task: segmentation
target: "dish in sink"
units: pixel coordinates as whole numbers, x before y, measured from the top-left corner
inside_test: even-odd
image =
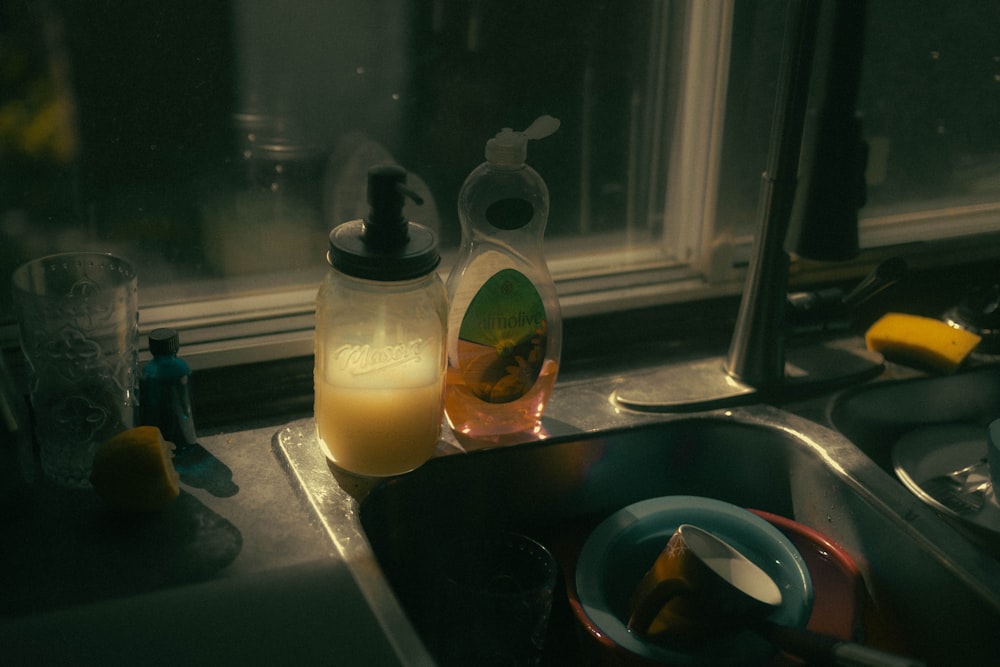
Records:
[[[1000,541],[1000,508],[993,489],[987,490],[981,507],[977,510],[960,511],[944,502],[927,488],[930,480],[950,474],[985,458],[987,454],[987,434],[980,425],[968,423],[927,425],[913,430],[900,437],[893,448],[892,455],[895,472],[904,485],[919,498],[950,518],[991,536]],[[970,482],[988,482],[988,473],[984,471],[970,475]]]
[[[717,533],[751,554],[784,561],[767,563],[783,591],[786,602],[773,613],[770,620],[848,639],[857,639],[861,631],[864,588],[860,573],[849,556],[825,537],[803,525],[777,515],[755,510],[748,511],[714,499],[686,496],[670,496],[643,501],[620,511],[596,527],[584,526],[556,547],[565,577],[570,606],[586,633],[588,647],[613,664],[646,665],[663,663],[686,665],[719,664],[783,664],[784,656],[775,656],[773,648],[750,631],[720,637],[709,646],[690,651],[678,651],[644,642],[627,632],[612,610],[621,606],[608,582],[616,577],[603,574],[604,582],[596,583],[595,569],[606,567],[608,559],[622,558],[620,540],[653,542],[639,547],[639,551],[660,548],[679,523],[689,521]]]

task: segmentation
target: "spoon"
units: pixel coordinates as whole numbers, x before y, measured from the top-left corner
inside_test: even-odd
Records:
[[[767,620],[767,615],[782,604],[780,589],[772,577],[736,548],[713,533],[689,524],[680,526],[635,589],[630,600],[629,630],[648,640],[687,647],[710,638],[711,634],[742,627],[754,631],[785,652],[806,660],[808,664],[865,667],[917,667],[923,665],[921,661],[888,653],[839,638],[781,625]]]
[[[956,471],[934,477],[920,484],[924,491],[932,498],[957,514],[962,515],[974,513],[981,509],[985,501],[986,493],[991,486],[988,470],[988,458],[984,457],[974,463]]]

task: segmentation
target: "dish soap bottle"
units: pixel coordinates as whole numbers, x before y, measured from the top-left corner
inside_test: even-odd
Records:
[[[433,455],[439,439],[443,413],[447,302],[443,283],[435,271],[440,261],[436,238],[430,230],[403,218],[404,195],[420,203],[419,197],[406,187],[406,171],[392,165],[372,168],[368,173],[369,217],[339,225],[329,234],[328,272],[317,294],[314,381],[317,437],[325,454],[335,465],[352,473],[382,477],[415,469]]]
[[[154,357],[141,370],[139,392],[140,424],[158,426],[164,439],[175,444],[175,455],[181,454],[198,444],[191,405],[191,373],[189,365],[179,356],[179,333],[171,328],[157,328],[148,335],[149,350]]]
[[[486,143],[485,162],[470,173],[459,192],[458,207],[462,233],[461,251],[446,284],[449,301],[446,413],[449,425],[457,436],[497,442],[542,436],[541,419],[555,382],[561,351],[561,316],[556,290],[543,256],[542,241],[549,210],[549,191],[538,173],[525,163],[528,139],[541,139],[558,130],[559,120],[543,115],[522,133],[506,128]]]

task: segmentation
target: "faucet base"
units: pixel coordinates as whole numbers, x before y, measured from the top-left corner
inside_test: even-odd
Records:
[[[668,367],[631,380],[628,385],[615,390],[610,397],[613,403],[626,409],[643,412],[691,412],[747,404],[753,402],[797,398],[807,393],[826,391],[837,387],[864,381],[877,375],[885,368],[882,355],[863,349],[854,349],[840,341],[831,342],[786,350],[785,378],[774,387],[753,387],[726,373],[724,358],[717,357],[686,364]]]
[[[758,394],[758,390],[730,376],[724,368],[725,360],[721,357],[715,357],[705,360],[664,368],[649,374],[630,379],[629,384],[615,390],[611,397],[612,403],[627,409],[644,412],[688,412],[751,403]]]

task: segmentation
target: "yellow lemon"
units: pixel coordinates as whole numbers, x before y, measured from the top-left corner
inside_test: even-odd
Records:
[[[99,495],[112,507],[129,511],[151,511],[163,508],[179,496],[178,475],[172,463],[174,444],[164,440],[159,429],[154,426],[141,426],[120,433],[102,444],[95,453],[90,481]]]

